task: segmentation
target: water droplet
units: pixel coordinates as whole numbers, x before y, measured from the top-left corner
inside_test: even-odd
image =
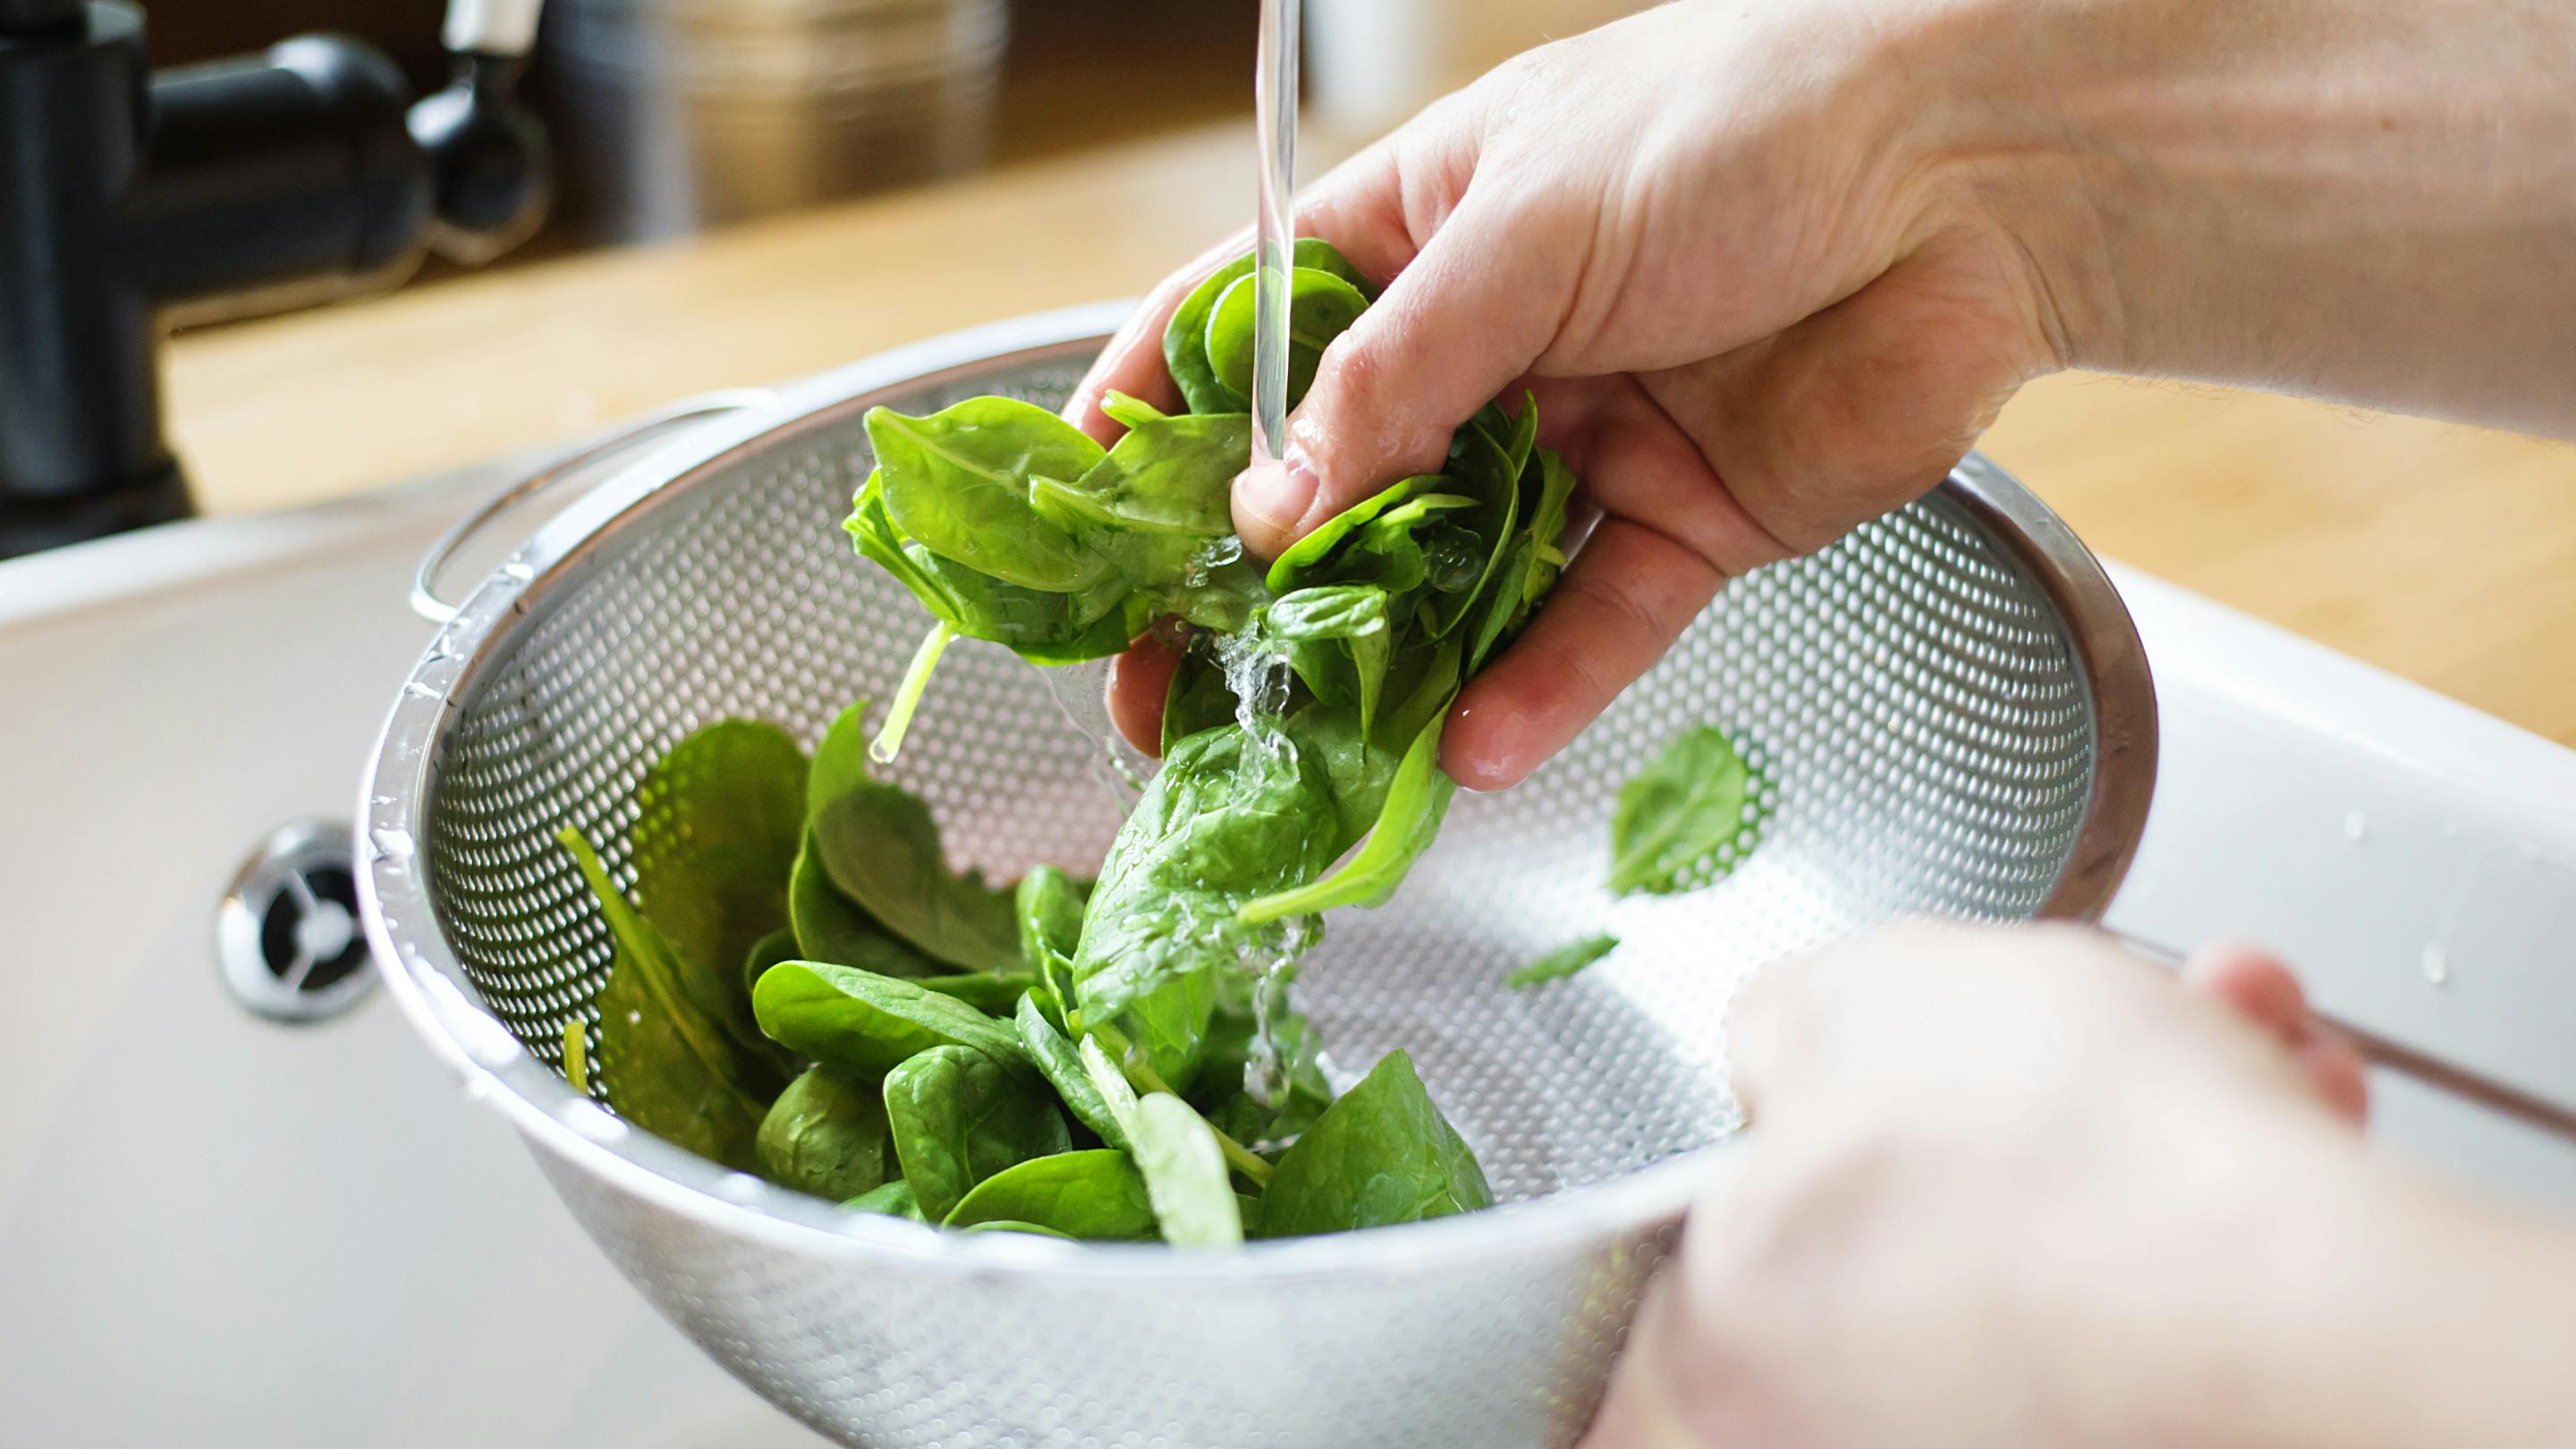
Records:
[[[415,853],[416,847],[414,839],[408,831],[395,827],[379,826],[369,828],[369,838],[377,859],[406,859]]]
[[[522,584],[532,579],[535,571],[531,565],[519,559],[514,558],[502,564],[498,572],[503,578],[515,583]]]
[[[735,1172],[726,1174],[715,1183],[712,1190],[716,1196],[730,1202],[747,1205],[758,1202],[767,1195],[767,1186],[761,1179],[750,1174]]]
[[[2423,976],[2428,984],[2438,988],[2447,986],[2451,976],[2451,962],[2446,948],[2439,942],[2425,945],[2420,958]]]
[[[2364,841],[2368,833],[2368,822],[2364,813],[2358,809],[2349,810],[2344,819],[2344,835],[2350,843],[2358,844]]]

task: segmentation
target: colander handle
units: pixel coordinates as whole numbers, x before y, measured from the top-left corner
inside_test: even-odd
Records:
[[[441,576],[463,546],[497,517],[565,479],[580,474],[689,422],[773,403],[776,395],[762,389],[737,389],[699,395],[648,412],[615,431],[510,484],[467,515],[432,544],[418,564],[408,597],[413,611],[430,623],[444,625],[458,616],[462,605],[445,600],[435,591]]]
[[[2576,1143],[2576,1111],[2485,1075],[2458,1066],[2338,1016],[2312,1007],[2311,1017],[2347,1038],[2367,1064],[2392,1071],[2571,1143]],[[2183,961],[2180,952],[2132,933],[2106,927],[2104,931],[2129,949],[2167,969],[2179,969]]]

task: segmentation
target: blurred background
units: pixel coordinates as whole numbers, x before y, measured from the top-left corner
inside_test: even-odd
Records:
[[[557,144],[563,197],[541,235],[508,259],[514,264],[607,243],[674,238],[745,219],[1247,114],[1257,5],[1199,0],[549,0],[528,91]],[[1354,140],[1381,130],[1515,51],[1643,7],[1633,0],[1306,0],[1308,124]],[[150,5],[156,61],[166,65],[251,51],[304,30],[346,30],[387,50],[424,92],[446,79],[437,33],[445,0],[238,0],[225,4]]]

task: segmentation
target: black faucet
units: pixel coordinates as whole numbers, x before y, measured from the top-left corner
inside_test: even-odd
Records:
[[[143,12],[125,0],[0,0],[0,558],[189,515],[188,487],[162,433],[158,345],[173,320],[268,310],[400,281],[428,250],[478,263],[523,240],[542,218],[551,189],[544,135],[512,97],[534,35],[537,0],[454,0],[444,39],[456,62],[453,85],[414,104],[398,69],[381,52],[344,36],[299,36],[256,55],[155,72],[148,69]]]

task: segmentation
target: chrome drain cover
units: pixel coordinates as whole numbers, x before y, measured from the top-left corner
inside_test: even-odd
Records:
[[[359,921],[350,830],[346,825],[311,819],[295,821],[273,832],[248,859],[218,908],[215,942],[219,971],[230,993],[253,1012],[276,1021],[305,1024],[341,1014],[371,992],[378,980]]]

